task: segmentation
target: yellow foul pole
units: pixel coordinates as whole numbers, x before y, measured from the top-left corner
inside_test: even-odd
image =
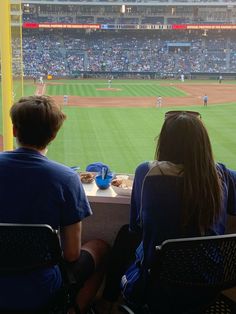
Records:
[[[2,91],[3,128],[3,150],[13,150],[13,142],[12,125],[9,114],[9,111],[12,104],[12,61],[11,38],[11,31],[10,8],[10,0],[0,0],[0,34],[1,56],[1,71],[2,77],[1,81]]]
[[[23,50],[22,33],[22,14],[21,10],[22,10],[21,4],[21,0],[18,0],[18,3],[20,15],[19,23],[20,23],[19,29],[20,27],[20,59],[21,75],[21,97],[24,96],[24,82],[23,77],[24,73],[23,62]]]

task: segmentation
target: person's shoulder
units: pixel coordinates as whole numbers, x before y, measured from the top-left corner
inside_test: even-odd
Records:
[[[9,152],[5,152],[7,151],[4,152],[0,152],[0,158],[4,158]]]
[[[71,168],[70,167],[58,162],[54,161],[50,159],[46,159],[46,161],[47,167],[51,168],[51,169],[59,172],[60,173],[64,173],[70,175],[74,175],[76,172]]]
[[[221,180],[225,181],[225,180],[227,181],[229,177],[232,177],[236,179],[236,171],[228,168],[225,164],[221,163],[217,162],[219,163],[216,163],[216,169],[218,174],[221,179]]]
[[[137,167],[135,172],[135,176],[136,176],[140,175],[145,176],[148,171],[150,170],[152,162],[148,161],[147,161],[140,163]]]
[[[227,169],[226,165],[222,163],[218,162],[214,165],[216,165],[216,169],[219,170],[223,170]]]
[[[149,161],[146,161],[141,163],[137,166],[136,170],[143,169],[149,169],[150,167],[150,163],[153,163]]]
[[[2,152],[0,152],[0,161],[1,161],[5,160],[6,156],[6,153]]]
[[[216,164],[216,168],[218,172],[223,173],[221,172],[228,173],[226,172],[230,173],[232,172],[236,174],[236,170],[231,169],[227,167],[224,163],[217,162]]]
[[[7,160],[11,158],[14,154],[14,151],[3,151],[5,152],[0,152],[0,160]]]

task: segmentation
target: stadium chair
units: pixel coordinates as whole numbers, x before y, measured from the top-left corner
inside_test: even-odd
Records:
[[[148,282],[148,291],[152,291],[147,295],[147,303],[149,310],[143,313],[156,313],[160,314],[165,313],[191,313],[190,311],[198,313],[218,313],[216,312],[204,312],[206,307],[214,302],[223,290],[236,286],[236,234],[204,237],[173,239],[175,234],[177,233],[175,220],[179,219],[181,208],[181,200],[179,199],[182,194],[182,179],[174,176],[160,176],[158,167],[153,169],[151,175],[147,176],[144,182],[142,198],[143,238],[143,246],[152,245],[154,249],[155,262],[150,269],[150,276]],[[155,242],[150,243],[149,232],[152,232],[152,238],[157,239],[162,245],[155,248]],[[156,228],[149,231],[152,220],[157,221]],[[226,298],[216,301],[223,306],[226,302]],[[158,223],[158,221],[168,221],[168,231],[165,224]],[[169,240],[160,239],[160,234]],[[217,314],[232,313],[222,311]],[[175,213],[171,209],[175,207]],[[139,314],[139,310],[134,312]]]
[[[144,307],[140,308],[129,307],[128,305],[121,305],[119,310],[125,313],[145,314],[147,313],[170,314],[174,313],[193,314],[205,313],[206,314],[225,314],[236,313],[236,304],[220,292],[224,290],[236,286],[236,234],[228,235],[188,238],[165,240],[161,246],[156,247],[156,261],[150,269],[149,290],[151,293],[147,297],[147,303]]]
[[[50,226],[41,224],[37,225],[15,224],[0,224],[0,275],[13,274],[17,274],[16,275],[38,270],[55,265],[59,265],[62,270],[65,283],[56,296],[46,305],[42,308],[33,311],[26,310],[0,309],[1,314],[13,313],[48,314],[66,314],[69,307],[74,306],[73,300],[75,300],[76,287],[76,283],[72,276],[65,271],[65,267],[63,267],[62,252],[59,239],[57,233]]]

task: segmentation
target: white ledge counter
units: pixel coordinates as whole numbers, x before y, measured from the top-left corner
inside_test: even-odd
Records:
[[[83,220],[83,228],[82,234],[83,242],[93,239],[99,238],[105,240],[111,245],[112,245],[119,229],[125,224],[129,224],[130,202],[130,196],[125,196],[117,195],[114,190],[110,187],[104,190],[99,189],[94,181],[88,184],[82,183],[86,194],[93,212],[93,215]]]
[[[130,204],[130,196],[125,196],[117,195],[114,190],[110,187],[107,189],[103,190],[98,188],[95,182],[94,180],[92,183],[87,184],[83,183],[83,186],[86,194],[90,203],[101,203],[120,204]]]

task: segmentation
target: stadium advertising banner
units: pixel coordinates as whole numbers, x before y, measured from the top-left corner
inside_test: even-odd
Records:
[[[123,29],[130,30],[128,29],[153,30],[171,30],[169,29],[176,30],[231,30],[236,29],[236,24],[171,24],[144,24],[140,25],[134,24],[75,24],[53,23],[35,23],[25,22],[23,24],[23,28],[30,28],[53,29],[101,29],[105,30],[118,29]]]
[[[229,30],[236,29],[236,24],[173,24],[172,27],[173,30],[182,30],[180,29],[189,30]]]
[[[65,29],[63,28],[70,29],[100,29],[100,24],[70,24],[52,23],[29,23],[25,22],[27,23],[23,23],[23,27],[26,28],[48,28],[52,29],[54,28]]]
[[[218,29],[225,30],[236,29],[236,24],[208,24],[200,25],[202,24],[197,25],[191,24],[189,25],[187,25],[187,29],[202,29],[213,30],[213,29],[220,30]]]

